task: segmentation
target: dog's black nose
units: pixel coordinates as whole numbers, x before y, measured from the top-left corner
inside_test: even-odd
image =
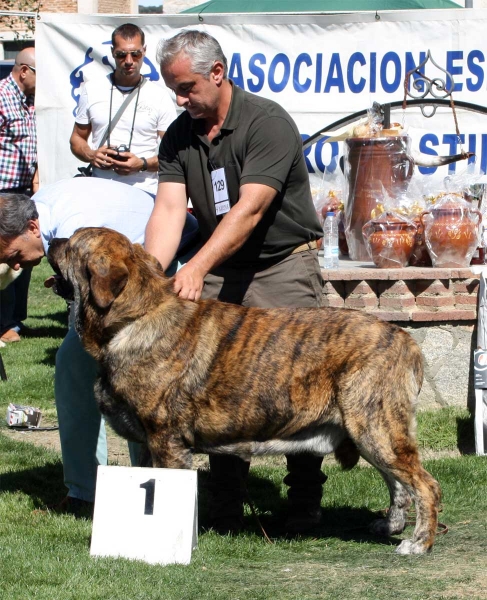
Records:
[[[68,238],[53,238],[49,243],[49,248],[48,253],[52,252],[50,251],[55,251],[60,245],[64,245],[68,242]]]

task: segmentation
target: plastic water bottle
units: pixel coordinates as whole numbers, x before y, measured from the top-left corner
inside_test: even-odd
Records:
[[[327,212],[325,221],[323,227],[324,236],[323,241],[324,265],[324,269],[331,269],[338,268],[339,264],[338,232],[338,223],[334,212]]]

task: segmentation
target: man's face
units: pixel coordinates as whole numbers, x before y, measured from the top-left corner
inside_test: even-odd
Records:
[[[145,55],[145,48],[142,44],[141,37],[137,36],[128,40],[124,39],[120,36],[115,36],[115,44],[112,48],[112,55],[115,61],[116,66],[115,71],[119,78],[133,78],[139,75],[143,64],[143,59]]]
[[[186,109],[192,118],[196,119],[205,118],[213,116],[218,107],[219,99],[219,86],[218,84],[221,79],[218,75],[215,79],[214,72],[210,73],[210,78],[206,79],[203,75],[193,72],[190,58],[182,52],[171,64],[161,71],[166,86],[176,94],[176,99],[178,106]]]
[[[35,66],[23,65],[23,69],[25,74],[24,83],[25,94],[28,96],[34,94],[36,89],[36,75]]]
[[[37,266],[41,261],[44,255],[44,250],[37,222],[30,220],[28,229],[22,234],[18,236],[5,239],[0,241],[0,263],[5,263],[11,268],[15,270],[22,268]]]

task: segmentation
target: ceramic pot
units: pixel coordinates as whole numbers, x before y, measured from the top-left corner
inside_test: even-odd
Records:
[[[410,257],[414,246],[417,229],[415,225],[411,222],[400,219],[392,215],[386,213],[377,219],[370,220],[363,228],[363,236],[366,241],[370,256],[377,267],[382,268],[399,268],[407,266]]]
[[[443,203],[429,211],[422,214],[420,218],[425,230],[425,239],[434,267],[468,267],[472,256],[477,248],[479,240],[479,227],[482,217],[478,210],[469,208],[466,203],[452,200]]]
[[[424,228],[419,215],[412,219],[417,228],[413,249],[409,261],[409,266],[428,267],[432,266],[432,262],[426,243],[424,232]]]
[[[384,190],[392,199],[406,190],[413,172],[413,161],[409,158],[410,140],[409,136],[391,136],[380,138],[350,138],[345,140],[345,155],[344,172],[348,188],[345,218],[345,228],[350,258],[354,260],[370,260],[362,233],[363,226],[371,219],[371,211],[376,207],[378,199],[384,198]]]

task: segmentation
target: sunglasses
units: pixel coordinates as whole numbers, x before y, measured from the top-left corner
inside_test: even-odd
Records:
[[[129,54],[134,59],[139,59],[141,58],[143,54],[143,50],[136,50],[132,51],[115,51],[113,52],[113,56],[118,59],[125,59]]]
[[[25,66],[32,70],[35,74],[36,72],[36,68],[31,66],[24,63],[20,63],[19,67],[20,66]]]

